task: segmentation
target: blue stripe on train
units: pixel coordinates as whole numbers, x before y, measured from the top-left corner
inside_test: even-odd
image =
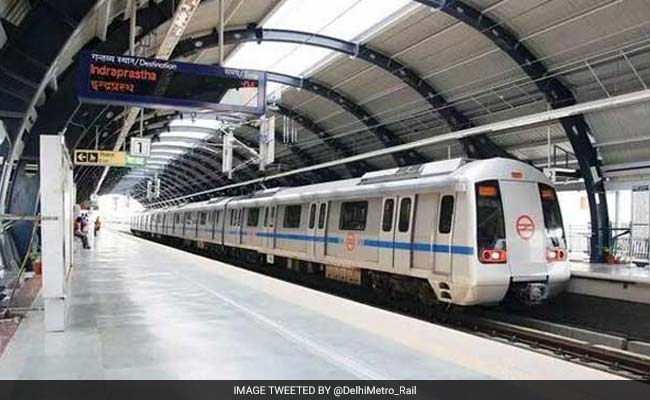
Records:
[[[463,255],[474,255],[474,248],[469,246],[452,246],[440,244],[397,242],[366,239],[362,239],[360,246],[382,248],[393,248],[397,250],[409,250],[421,252],[449,253]],[[276,233],[258,232],[254,232],[256,236],[265,238],[272,237],[279,239],[312,242],[325,242],[335,244],[343,243],[343,239],[339,237],[329,237],[298,234]],[[228,231],[227,234],[232,235],[238,235],[241,233],[244,237],[249,233],[246,231]]]
[[[437,244],[421,243],[398,242],[374,240],[365,239],[361,241],[363,246],[383,248],[394,248],[400,250],[410,250],[420,252],[425,252],[448,253],[466,255],[473,255],[474,251],[473,247],[465,246],[453,246]]]
[[[256,232],[256,236],[261,237],[266,237],[266,238],[274,236],[279,239],[291,240],[306,241],[324,242],[337,244],[342,242],[341,238],[335,237],[315,236],[311,235],[293,234],[275,233],[260,232]]]

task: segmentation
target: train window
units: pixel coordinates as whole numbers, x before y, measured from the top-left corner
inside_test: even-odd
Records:
[[[319,229],[323,229],[325,225],[326,213],[326,207],[327,207],[326,203],[321,203],[319,211],[318,228]]]
[[[316,213],[316,204],[312,204],[310,207],[309,220],[309,229],[313,229],[315,227]]]
[[[275,220],[275,216],[276,206],[275,206],[271,207],[271,209],[269,223],[269,227],[273,227],[274,225]]]
[[[233,226],[235,225],[235,221],[234,210],[231,209],[230,212],[230,225]]]
[[[205,225],[207,221],[207,213],[205,212],[200,212],[199,215],[199,224],[201,225]]]
[[[399,216],[398,227],[400,233],[408,232],[410,227],[410,222],[411,208],[412,202],[411,198],[402,198],[400,204]]]
[[[264,215],[263,226],[265,227],[269,226],[268,225],[269,208],[265,207],[264,211]]]
[[[394,199],[387,199],[384,203],[383,212],[382,227],[382,231],[386,232],[390,232],[392,229],[394,214],[394,208],[395,204]]]
[[[174,222],[176,223],[180,223],[180,214],[175,214],[174,217]]]
[[[215,211],[214,223],[218,226],[220,223],[221,212],[219,211]]]
[[[505,221],[498,182],[495,180],[476,183],[477,205],[477,218],[476,216],[478,253],[480,257],[484,250],[506,250],[506,244]]]
[[[248,208],[247,221],[247,226],[251,227],[255,227],[258,225],[259,221],[259,208],[250,208],[249,210]]]
[[[565,235],[560,208],[555,190],[550,186],[540,183],[539,186],[540,195],[542,206],[546,236],[550,246],[555,247],[565,247]]]
[[[447,234],[451,232],[452,224],[453,220],[454,204],[454,196],[447,195],[442,197],[440,208],[439,222],[438,226],[438,230],[440,233]]]
[[[289,206],[285,206],[283,228],[300,228],[301,219],[302,205],[291,205]]]
[[[339,228],[341,230],[354,230],[361,231],[365,230],[366,225],[368,202],[366,201],[357,201],[353,202],[344,202],[341,206],[341,212]]]
[[[240,209],[238,215],[238,226],[242,226],[243,223],[244,209]]]

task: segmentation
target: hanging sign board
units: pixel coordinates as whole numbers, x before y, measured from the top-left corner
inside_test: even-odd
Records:
[[[264,72],[226,68],[215,66],[177,62],[139,57],[83,52],[79,59],[79,72],[77,90],[80,100],[87,103],[118,105],[157,109],[171,109],[195,112],[200,111],[208,111],[252,115],[264,115],[266,107],[266,76]]]
[[[126,165],[129,166],[144,166],[145,164],[145,160],[147,160],[143,157],[136,157],[128,155],[126,155]]]
[[[107,166],[122,167],[127,165],[126,152],[112,151],[88,150],[74,150],[74,165],[91,166]]]
[[[130,148],[129,155],[137,157],[149,157],[150,155],[151,143],[151,139],[149,138],[132,137],[130,140]]]

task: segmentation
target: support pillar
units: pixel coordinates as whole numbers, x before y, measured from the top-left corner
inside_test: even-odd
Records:
[[[67,281],[72,264],[73,211],[74,193],[73,173],[72,164],[66,148],[63,136],[55,135],[40,135],[40,142],[41,213],[42,217],[41,228],[43,275],[43,294],[45,309],[45,327],[48,332],[61,331],[65,330]]]

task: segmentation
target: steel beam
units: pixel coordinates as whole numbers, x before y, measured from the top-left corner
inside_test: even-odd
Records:
[[[465,115],[452,105],[429,84],[414,71],[392,57],[372,48],[365,44],[355,43],[332,37],[310,32],[274,29],[265,29],[258,27],[253,24],[244,29],[227,30],[224,34],[224,44],[229,45],[238,44],[246,42],[269,42],[292,43],[323,48],[348,55],[365,61],[389,73],[420,94],[435,111],[454,131],[475,126]],[[461,140],[470,158],[487,158],[497,156],[514,158],[513,156],[501,149],[487,137],[474,138],[470,141]],[[219,46],[219,36],[216,32],[210,34],[184,40],[178,44],[174,56],[184,56],[213,47]],[[389,138],[384,140],[380,138],[386,147],[401,143],[398,138]]]
[[[491,41],[511,58],[531,78],[538,88],[546,97],[552,108],[559,108],[573,105],[577,102],[570,89],[550,74],[544,65],[525,44],[517,39],[515,34],[503,24],[462,1],[454,0],[414,0],[424,5],[439,10],[473,28]],[[591,262],[602,262],[602,250],[609,245],[609,220],[603,175],[598,154],[590,139],[590,129],[583,115],[575,115],[560,120],[578,160],[590,207],[591,229]]]

